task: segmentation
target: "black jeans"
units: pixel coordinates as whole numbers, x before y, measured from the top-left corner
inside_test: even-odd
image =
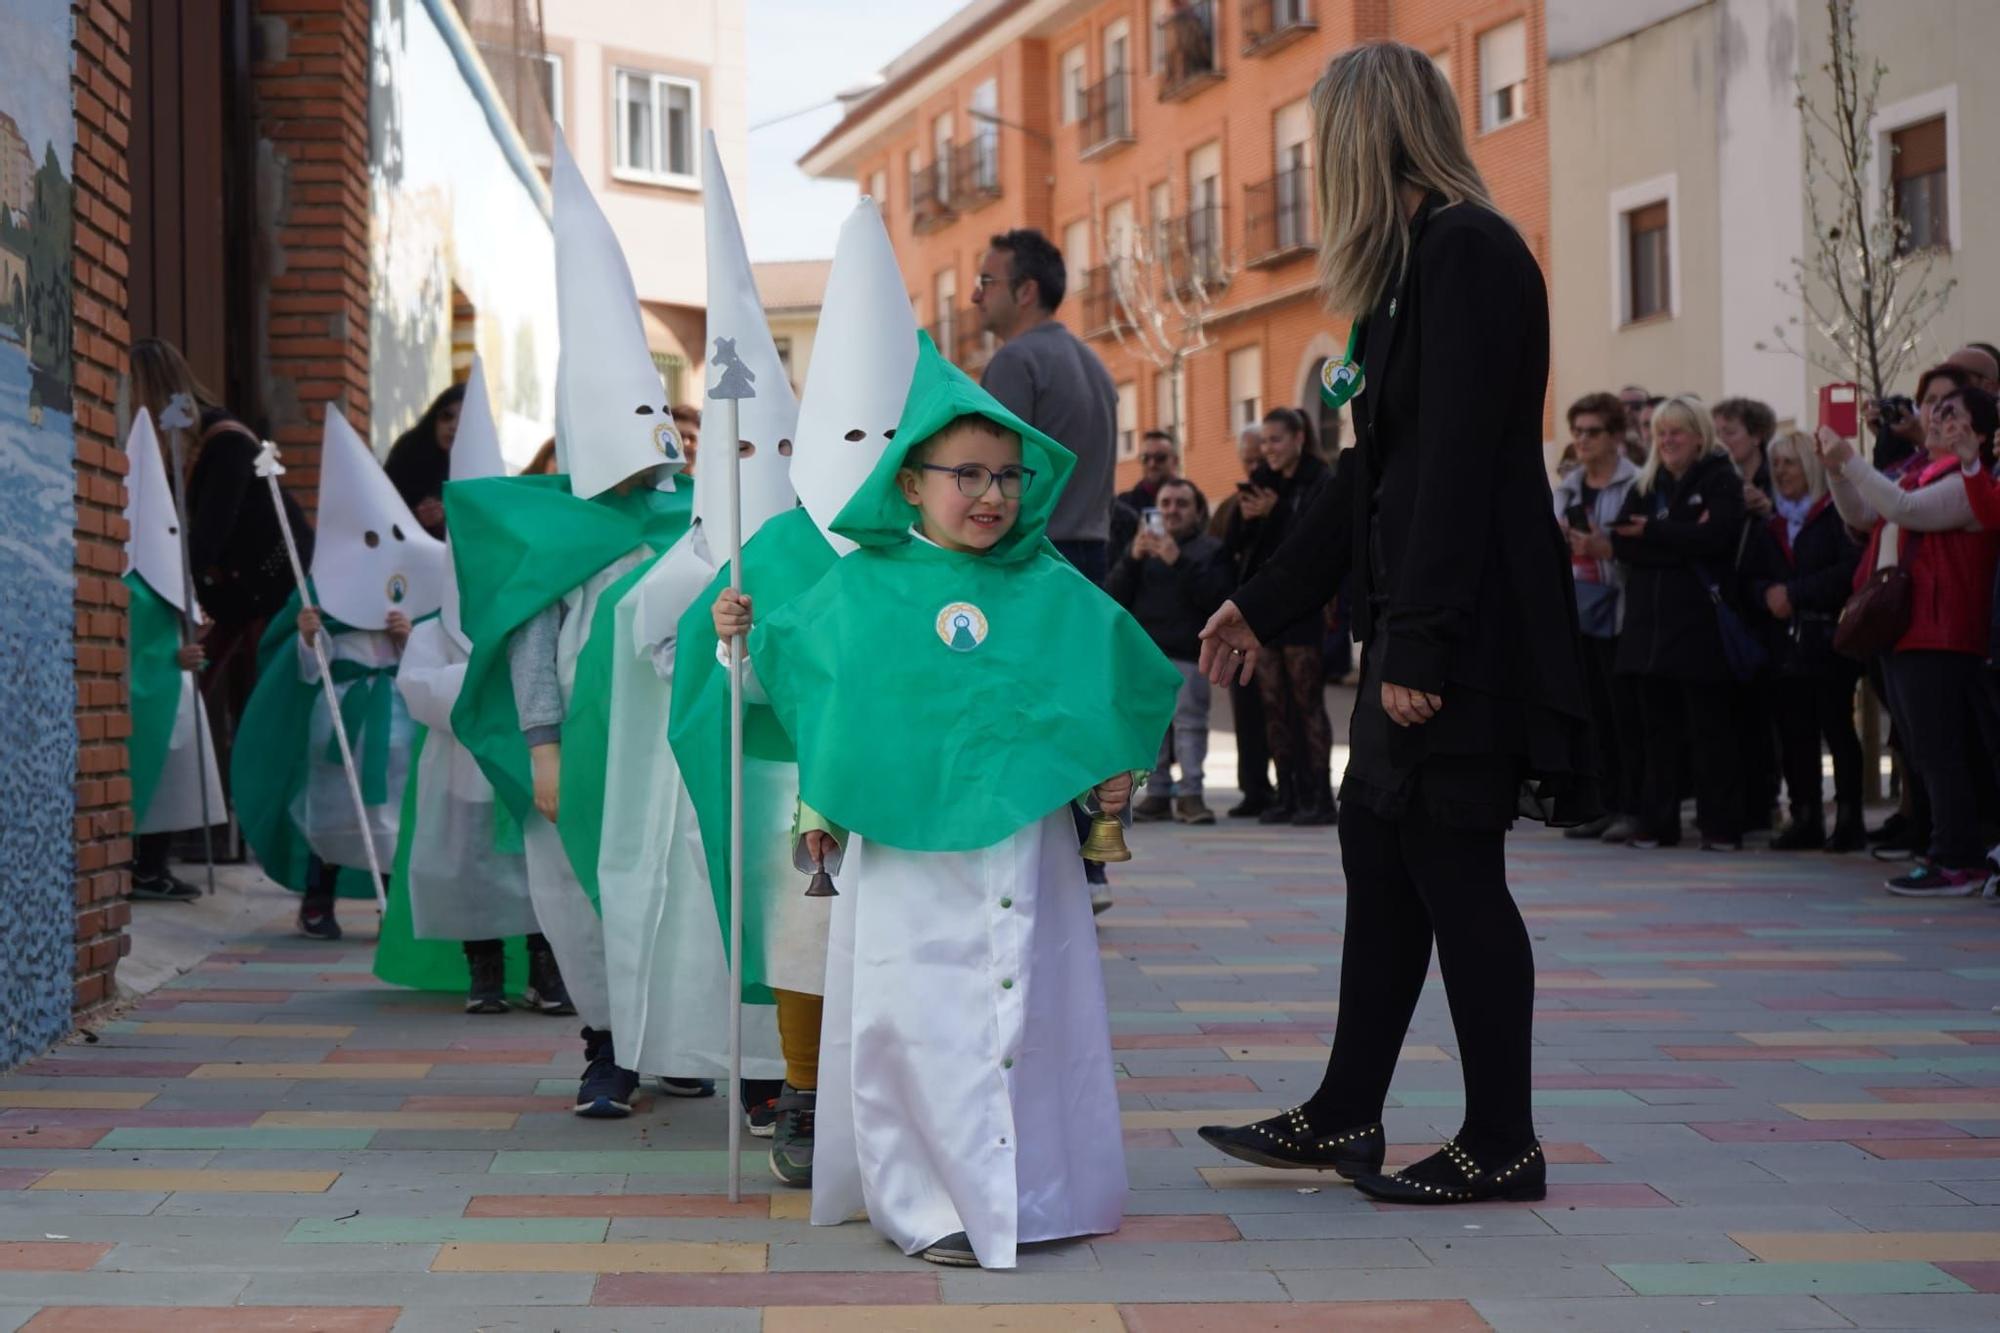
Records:
[[[1650,835],[1670,844],[1680,837],[1680,765],[1683,752],[1691,750],[1699,832],[1706,840],[1736,842],[1742,837],[1744,776],[1739,767],[1736,703],[1740,687],[1733,681],[1695,681],[1639,676],[1644,737],[1644,770],[1641,819]]]
[[[1936,651],[1891,652],[1884,660],[1886,679],[1893,698],[1903,754],[1921,774],[1928,798],[1931,826],[1929,859],[1943,869],[1977,869],[1985,864],[1985,848],[1981,839],[1980,794],[1996,760],[1991,748],[1992,706],[1981,660],[1973,654]]]
[[[1785,782],[1792,820],[1810,825],[1823,822],[1822,739],[1834,762],[1836,810],[1858,819],[1862,803],[1862,753],[1854,722],[1854,703],[1858,669],[1835,664],[1816,676],[1782,676],[1771,683],[1769,691],[1780,734]]]
[[[1341,803],[1339,830],[1347,893],[1339,1010],[1325,1082],[1308,1105],[1314,1124],[1329,1130],[1377,1122],[1428,970],[1434,938],[1463,1067],[1467,1109],[1459,1142],[1479,1161],[1523,1149],[1533,1138],[1530,1067],[1535,973],[1531,942],[1506,882],[1502,830],[1474,831],[1438,824],[1414,798],[1404,816],[1389,821],[1353,798]]]
[[[1733,686],[1735,717],[1734,726],[1741,779],[1742,814],[1738,831],[1769,828],[1778,798],[1781,772],[1780,737],[1775,716],[1769,707],[1768,680],[1760,679]]]
[[[1255,680],[1246,686],[1232,678],[1229,689],[1237,746],[1237,786],[1247,800],[1268,802],[1272,795],[1270,774],[1271,756],[1266,734],[1262,692]]]
[[[154,832],[136,835],[134,839],[134,858],[133,869],[135,880],[157,880],[168,874],[168,861],[173,834],[169,832]]]
[[[1640,781],[1642,771],[1638,701],[1631,679],[1616,676],[1614,668],[1618,639],[1581,636],[1584,678],[1605,809],[1609,814],[1636,815],[1641,808]]]

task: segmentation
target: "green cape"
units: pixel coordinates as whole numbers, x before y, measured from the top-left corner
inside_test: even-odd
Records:
[[[156,593],[135,570],[122,579],[129,591],[129,650],[132,727],[128,747],[134,825],[144,818],[159,779],[170,744],[182,691],[182,671],[175,658],[181,643],[181,613]]]
[[[409,781],[405,788],[399,824],[399,838],[373,963],[373,974],[385,983],[418,990],[463,993],[470,988],[470,975],[461,942],[453,940],[425,940],[414,938],[408,876],[412,845],[417,828],[419,762],[428,729],[414,722]],[[507,939],[505,950],[508,994],[517,994],[525,986],[528,965],[524,938]]]
[[[312,709],[323,694],[321,684],[299,679],[296,657],[298,598],[297,591],[268,623],[257,649],[258,680],[244,711],[230,759],[230,786],[243,836],[267,876],[288,889],[304,893],[312,849],[291,815],[291,805],[307,778],[312,760],[308,744]],[[373,899],[374,891],[367,868],[340,867],[336,892],[342,898]],[[353,628],[322,611],[323,632],[333,636]]]
[[[812,592],[767,615],[760,606],[749,647],[761,684],[798,749],[802,800],[822,815],[870,839],[911,851],[967,851],[994,845],[1120,772],[1151,768],[1174,711],[1181,675],[1126,612],[1055,553],[1045,538],[1046,525],[1075,458],[945,361],[922,333],[911,391],[890,448],[832,525],[862,547],[837,562]],[[982,416],[1021,436],[1023,463],[1035,471],[1013,528],[985,554],[955,553],[911,536],[919,512],[903,498],[895,477],[910,452],[964,414]]]
[[[692,487],[663,492],[647,487],[582,501],[571,495],[567,476],[490,477],[447,484],[445,498],[465,634],[474,645],[451,726],[494,787],[497,801],[518,821],[532,810],[532,781],[528,751],[521,735],[506,652],[513,631],[620,558],[642,545],[662,553],[684,534],[690,521]]]
[[[730,773],[730,686],[728,669],[719,661],[711,607],[730,579],[726,561],[703,594],[690,607],[678,625],[669,737],[698,817],[719,922],[729,921]],[[743,586],[759,616],[784,606],[816,583],[834,565],[835,553],[803,507],[768,520],[743,547]],[[796,766],[798,752],[770,706],[745,705],[744,744],[746,756]],[[766,981],[761,974],[763,913],[745,910],[745,1000],[762,1003]],[[788,837],[795,810],[787,809],[745,809],[745,838]],[[802,892],[803,886],[796,874],[771,883],[749,875],[746,867],[745,898],[756,902],[771,894]]]

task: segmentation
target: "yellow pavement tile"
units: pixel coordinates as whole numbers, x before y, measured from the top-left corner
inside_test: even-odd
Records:
[[[1824,1046],[1845,1047],[1874,1046],[1962,1046],[1967,1044],[1959,1037],[1939,1031],[1900,1030],[1884,1031],[1830,1031],[1816,1029],[1807,1031],[1787,1032],[1737,1033],[1739,1037],[1752,1044],[1763,1046]]]
[[[1948,1122],[2000,1120],[2000,1090],[1996,1090],[1995,1100],[1986,1102],[1887,1103],[1809,1103],[1781,1104],[1781,1109],[1808,1121],[1874,1120],[1901,1121],[1943,1121]]]
[[[338,1171],[220,1170],[57,1168],[33,1183],[29,1188],[43,1191],[245,1193],[322,1193],[338,1179]]]
[[[315,1128],[319,1129],[508,1131],[516,1127],[519,1117],[511,1112],[337,1111],[274,1111],[263,1113],[254,1124],[254,1128]]]
[[[1199,1174],[1212,1189],[1267,1189],[1279,1187],[1306,1189],[1317,1186],[1340,1187],[1346,1184],[1344,1179],[1332,1171],[1285,1170],[1252,1166],[1214,1166],[1197,1168]]]
[[[1185,1012],[1249,1013],[1316,1013],[1331,1014],[1338,1011],[1337,1001],[1265,1001],[1177,1000],[1176,1008]]]
[[[0,1109],[25,1109],[132,1110],[146,1107],[158,1094],[145,1092],[107,1091],[61,1088],[50,1089],[0,1090]]]
[[[355,1027],[347,1025],[225,1023],[177,1020],[141,1021],[140,1031],[133,1035],[172,1035],[225,1037],[318,1038],[343,1039],[354,1034]]]
[[[1134,1111],[1122,1112],[1120,1117],[1123,1128],[1131,1130],[1162,1129],[1192,1129],[1211,1124],[1243,1124],[1265,1119],[1279,1113],[1274,1109],[1211,1108],[1198,1110]]]
[[[1113,912],[1099,918],[1099,928],[1176,929],[1247,929],[1250,923],[1245,918],[1221,915],[1192,917],[1122,916]]]
[[[765,1245],[746,1243],[650,1242],[611,1242],[607,1243],[449,1243],[442,1246],[431,1267],[432,1272],[705,1273],[761,1273],[766,1269]]]
[[[1963,1263],[2000,1261],[2000,1232],[1896,1232],[1730,1233],[1730,1238],[1764,1262],[1849,1263],[1884,1261],[1955,1262]]]
[[[1904,962],[1904,956],[1887,950],[1865,949],[1816,951],[1769,949],[1728,951],[1726,958],[1735,961],[1774,963],[1809,962],[1819,963],[1838,962]]]
[[[433,1065],[427,1063],[212,1063],[198,1066],[186,1077],[205,1080],[365,1080],[372,1081],[417,1080],[427,1077]]]
[[[1239,1062],[1288,1062],[1324,1064],[1330,1052],[1330,1047],[1317,1045],[1224,1047],[1228,1060]],[[1453,1058],[1438,1045],[1405,1045],[1400,1058],[1407,1061],[1434,1062],[1448,1061]]]
[[[1153,976],[1225,976],[1248,975],[1309,975],[1318,972],[1317,967],[1309,964],[1258,964],[1233,966],[1214,964],[1141,964],[1139,970],[1142,974]]]
[[[1115,1306],[1106,1304],[1010,1304],[1006,1305],[848,1306],[767,1307],[764,1311],[762,1333],[1122,1333],[1125,1327]]]
[[[781,1193],[774,1193],[769,1196],[769,1215],[772,1220],[809,1220],[812,1194],[806,1190],[789,1190]]]
[[[1622,989],[1627,990],[1702,990],[1714,988],[1715,982],[1697,977],[1676,976],[1672,977],[1603,977],[1599,978],[1549,977],[1536,978],[1537,991]]]

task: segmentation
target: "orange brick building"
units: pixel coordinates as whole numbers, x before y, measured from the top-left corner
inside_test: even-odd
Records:
[[[1358,41],[1394,37],[1432,53],[1454,83],[1478,167],[1547,270],[1548,178],[1542,0],[976,0],[885,68],[881,83],[849,102],[844,119],[801,159],[809,175],[851,179],[881,203],[917,315],[946,352],[975,373],[990,352],[968,299],[988,237],[1013,226],[1037,227],[1065,250],[1072,289],[1058,314],[1103,357],[1120,389],[1120,486],[1135,479],[1137,438],[1145,429],[1172,428],[1183,442],[1184,470],[1214,499],[1238,476],[1232,441],[1238,427],[1277,405],[1316,405],[1317,367],[1345,346],[1346,322],[1325,313],[1314,292],[1314,213],[1308,92],[1329,57]],[[1130,324],[1148,311],[1162,316],[1171,336],[1143,349]],[[1178,391],[1170,368],[1172,347],[1189,345]],[[1189,333],[1188,310],[1201,313],[1199,339]]]

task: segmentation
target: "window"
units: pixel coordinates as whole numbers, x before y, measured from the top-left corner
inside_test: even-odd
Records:
[[[536,72],[539,76],[540,90],[555,126],[559,128],[563,127],[563,59],[559,54],[545,53]]]
[[[1904,229],[1898,247],[1904,254],[1930,248],[1950,248],[1947,117],[1940,115],[1892,132],[1889,137],[1892,156],[1890,164],[1894,209]]]
[[[616,176],[691,187],[699,185],[696,148],[699,131],[699,86],[691,80],[619,69],[615,75],[616,134]]]
[[[1211,142],[1196,149],[1188,156],[1188,216],[1186,237],[1192,276],[1203,281],[1213,281],[1219,276],[1222,241],[1221,181],[1222,151],[1220,142]]]
[[[1310,243],[1311,194],[1309,157],[1311,136],[1311,117],[1309,103],[1303,99],[1279,109],[1274,126],[1275,170],[1273,196],[1269,201],[1274,213],[1274,231],[1270,239],[1275,249],[1288,249]]]
[[[1104,73],[1107,77],[1126,72],[1130,68],[1129,53],[1129,24],[1127,20],[1121,19],[1106,26],[1103,36]]]
[[[1671,313],[1670,293],[1671,283],[1668,204],[1663,200],[1625,213],[1627,290],[1626,297],[1627,322],[1637,322]]]
[[[1062,246],[1064,261],[1069,274],[1076,275],[1072,285],[1078,290],[1082,290],[1091,265],[1090,242],[1090,224],[1088,218],[1069,223],[1064,229]]]
[[[949,359],[955,359],[956,353],[955,345],[957,329],[956,284],[956,270],[946,269],[937,273],[934,280],[936,319],[933,334],[942,355]]]
[[[1453,60],[1451,50],[1447,49],[1432,54],[1431,58],[1449,84],[1456,88],[1456,82],[1454,77]]]
[[[788,336],[775,336],[774,341],[774,348],[787,379],[796,388],[797,378],[794,372],[793,352],[793,339]]]
[[[1482,130],[1491,131],[1513,124],[1527,116],[1527,33],[1525,20],[1517,19],[1480,35],[1478,41]]]
[[[1136,383],[1128,381],[1116,385],[1117,401],[1116,421],[1117,435],[1117,458],[1123,461],[1137,456],[1138,393]]]
[[[1176,385],[1176,377],[1171,370],[1161,370],[1154,375],[1155,412],[1154,427],[1170,431],[1177,441],[1184,441],[1185,401],[1185,378]]]
[[[1107,258],[1130,257],[1135,227],[1132,201],[1122,200],[1109,206],[1106,211],[1104,232]]]
[[[1060,123],[1067,125],[1082,119],[1083,96],[1087,78],[1087,53],[1081,45],[1062,52],[1059,64],[1059,96]]]
[[[932,126],[933,162],[935,166],[935,179],[934,186],[937,202],[948,205],[951,197],[953,115],[948,112],[935,118]]]
[[[1230,428],[1232,437],[1246,428],[1258,424],[1262,418],[1262,372],[1261,347],[1253,345],[1230,352],[1227,361],[1227,377],[1229,396]]]
[[[906,180],[908,197],[913,217],[919,196],[924,188],[922,179],[923,163],[921,149],[912,148],[906,151]]]
[[[887,208],[888,176],[887,170],[877,169],[869,176],[869,194],[879,208]]]

